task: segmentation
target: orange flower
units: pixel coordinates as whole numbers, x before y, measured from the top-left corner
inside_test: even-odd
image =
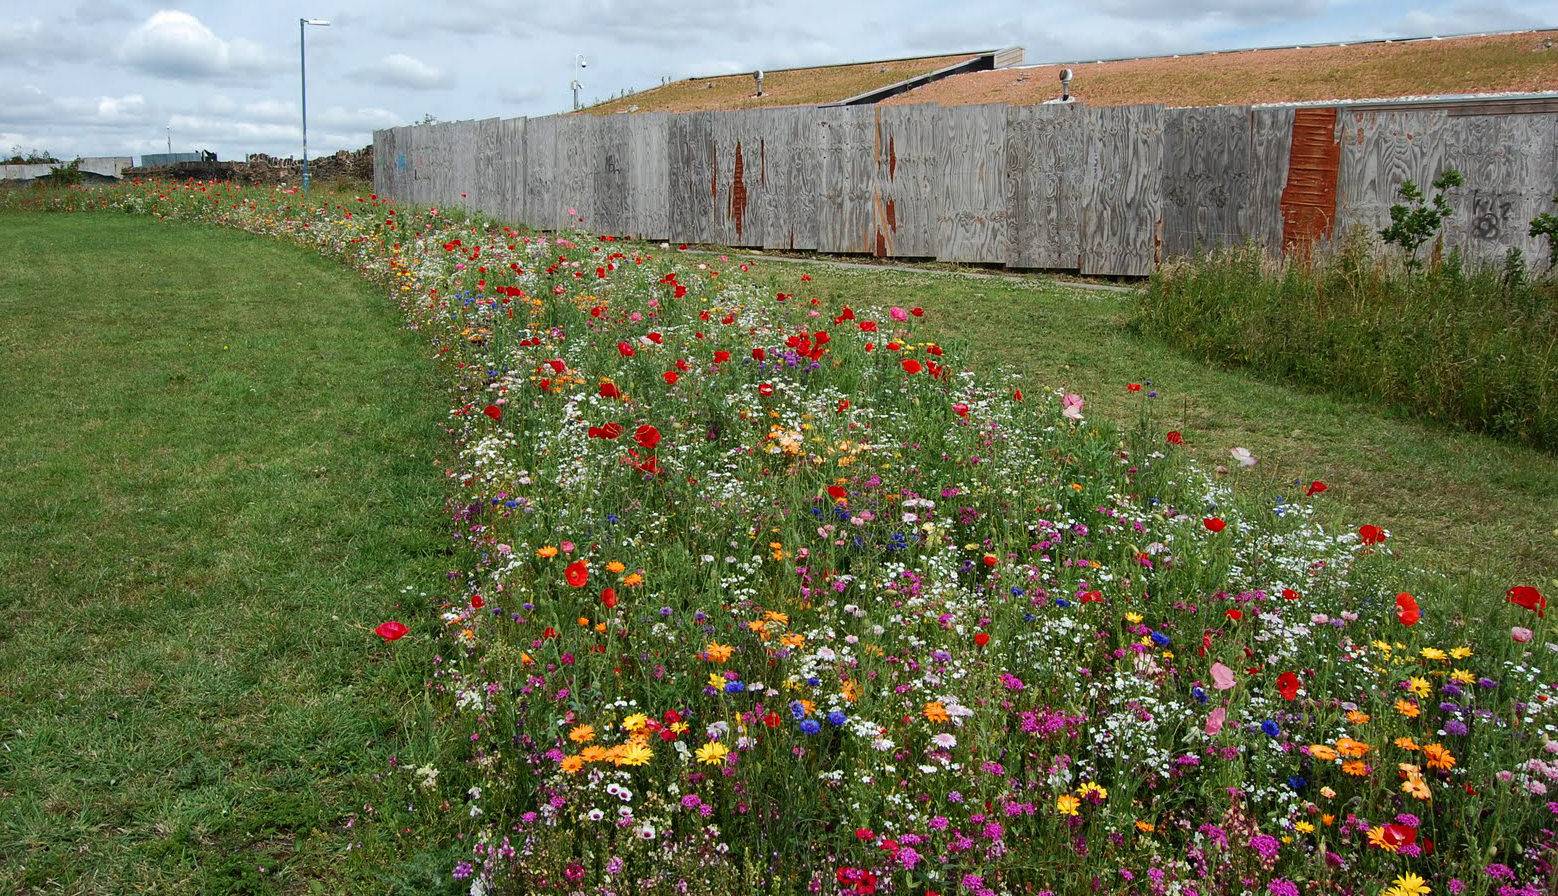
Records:
[[[1417,751],[1419,747],[1413,738],[1406,736],[1396,738],[1394,742],[1395,746],[1401,749],[1409,751]]]
[[[584,764],[584,760],[578,755],[569,755],[563,759],[560,767],[562,771],[570,775],[575,774],[583,768]]]
[[[1361,760],[1348,760],[1343,763],[1342,768],[1343,772],[1349,775],[1359,777],[1366,777],[1369,773],[1368,766]]]
[[[721,644],[717,642],[710,642],[705,648],[704,652],[708,660],[717,663],[726,663],[732,656],[735,649],[731,646]]]
[[[944,723],[950,720],[950,717],[942,703],[933,701],[925,704],[923,711],[925,717],[930,721],[934,723]]]
[[[1427,760],[1428,767],[1438,770],[1447,771],[1455,765],[1456,760],[1449,750],[1441,744],[1434,743],[1422,746],[1422,750]]]
[[[1417,704],[1402,698],[1398,698],[1395,702],[1395,708],[1398,713],[1406,718],[1415,718],[1419,716],[1421,711]]]
[[[1346,718],[1349,723],[1355,725],[1364,725],[1371,721],[1371,715],[1357,710],[1353,710],[1346,713]]]
[[[1372,845],[1388,852],[1395,853],[1399,847],[1386,836],[1386,832],[1384,826],[1375,826],[1368,831],[1368,842]]]
[[[1338,755],[1337,750],[1328,745],[1320,744],[1316,744],[1309,747],[1310,754],[1317,760],[1327,762],[1335,760]]]
[[[1339,753],[1344,757],[1352,759],[1358,759],[1363,757],[1372,749],[1369,745],[1347,737],[1338,738],[1336,746]]]

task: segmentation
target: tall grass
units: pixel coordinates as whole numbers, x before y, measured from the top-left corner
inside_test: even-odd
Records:
[[[1252,371],[1261,377],[1397,407],[1413,415],[1551,450],[1558,449],[1558,285],[1552,278],[1532,279],[1517,258],[1502,268],[1462,264],[1456,257],[1423,271],[1406,271],[1363,236],[1353,235],[1334,253],[1309,261],[1270,262],[1256,246],[1226,249],[1162,268],[1151,280],[1130,318],[1133,329],[1211,362]]]

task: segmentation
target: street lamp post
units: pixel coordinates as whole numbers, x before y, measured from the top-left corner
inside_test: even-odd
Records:
[[[300,38],[300,64],[302,131],[303,140],[301,178],[302,189],[306,193],[309,186],[308,157],[307,145],[306,88],[306,26],[329,26],[329,20],[299,18]]]

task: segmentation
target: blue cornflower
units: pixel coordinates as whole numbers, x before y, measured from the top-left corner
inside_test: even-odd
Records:
[[[835,710],[828,713],[827,718],[828,723],[835,727],[839,727],[845,724],[847,717],[842,711]]]
[[[1291,789],[1297,792],[1301,792],[1307,785],[1307,781],[1303,776],[1293,775],[1288,778],[1288,784]]]
[[[619,516],[615,513],[607,514],[606,520],[611,524],[617,524],[620,520]]]
[[[1194,699],[1203,704],[1207,703],[1209,699],[1208,695],[1202,687],[1198,686],[1193,686],[1191,693]]]
[[[815,735],[821,730],[821,726],[819,722],[814,719],[806,719],[800,723],[800,730],[807,735]]]
[[[1281,733],[1278,724],[1273,720],[1268,719],[1261,724],[1261,730],[1268,736],[1274,738],[1278,737]]]
[[[806,683],[810,686],[815,687],[820,685],[820,678],[815,676],[811,676],[806,679]]]
[[[746,687],[743,681],[735,680],[733,681],[727,681],[724,687],[725,692],[733,694],[743,692]]]
[[[1025,595],[1025,589],[1020,586],[1012,586],[1009,591],[1013,597],[1021,597]]]
[[[1062,597],[1056,597],[1055,602],[1056,606],[1062,608],[1068,608],[1072,606],[1072,602],[1067,599]]]
[[[799,701],[795,701],[789,704],[789,709],[794,719],[799,720],[803,719],[807,715],[804,707]]]
[[[1171,643],[1171,639],[1165,634],[1159,631],[1153,631],[1150,637],[1155,644],[1161,647],[1167,646]]]

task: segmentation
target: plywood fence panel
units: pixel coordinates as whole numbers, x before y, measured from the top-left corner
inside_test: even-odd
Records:
[[[937,109],[939,186],[937,208],[938,258],[945,261],[968,262],[1006,262],[1009,255],[1007,226],[1005,146],[1006,106],[986,105]]]
[[[612,116],[580,116],[592,118],[590,141],[594,150],[579,163],[592,168],[591,205],[589,230],[603,234],[622,235],[629,229],[632,218],[631,195],[628,176],[629,158],[627,115]]]
[[[557,158],[556,147],[557,115],[528,119],[525,128],[525,193],[526,225],[539,230],[555,230],[561,219],[556,181]]]
[[[873,175],[874,112],[868,107],[832,107],[817,110],[821,131],[819,144],[820,192],[817,205],[819,251],[842,253],[859,253],[872,251],[874,247],[871,187]]]
[[[625,116],[629,133],[628,182],[632,220],[629,229],[633,235],[652,240],[669,238],[667,180],[668,165],[667,150],[667,132],[669,117],[664,113],[649,113]]]
[[[1458,169],[1466,183],[1448,198],[1455,211],[1444,227],[1445,244],[1478,258],[1497,260],[1510,249],[1518,249],[1528,261],[1546,261],[1547,243],[1529,235],[1529,222],[1540,213],[1555,211],[1553,199],[1558,193],[1558,115],[1505,115],[1501,116],[1465,116],[1446,120],[1446,165]]]
[[[710,113],[691,113],[669,117],[667,132],[667,153],[668,238],[678,242],[700,242],[708,230],[708,223],[713,213],[711,150],[709,143]]]
[[[789,161],[790,175],[787,186],[790,230],[787,249],[808,251],[817,249],[820,243],[819,210],[822,186],[821,137],[823,132],[819,118],[806,109],[788,110],[786,131],[789,135],[791,149]]]
[[[1006,156],[1006,189],[1008,212],[1009,265],[1022,268],[1076,269],[1080,268],[1080,225],[1083,199],[1082,178],[1086,158],[1087,122],[1080,107],[1073,105],[1008,106],[1007,113]]]
[[[1284,223],[1281,200],[1287,182],[1293,135],[1294,110],[1290,108],[1255,108],[1250,111],[1251,164],[1250,213],[1250,238],[1274,256],[1282,252]]]
[[[527,120],[523,117],[500,120],[498,131],[498,161],[497,170],[499,194],[495,204],[497,216],[507,224],[523,224],[527,218],[524,205],[525,129]]]
[[[479,119],[473,123],[474,165],[473,179],[466,205],[470,208],[495,218],[500,214],[501,195],[499,146],[500,140],[501,120],[496,118]]]
[[[938,238],[936,208],[938,193],[937,111],[934,105],[918,104],[903,106],[873,106],[875,135],[873,147],[874,176],[872,194],[874,254],[882,256],[931,258],[937,255]]]
[[[1341,110],[1337,125],[1341,146],[1338,192],[1337,226],[1333,229],[1333,237],[1343,237],[1353,228],[1375,231],[1389,223],[1389,207],[1396,203],[1400,185],[1409,179],[1427,191],[1429,183],[1445,168],[1445,135],[1448,119],[1443,111],[1390,111],[1378,112]]]
[[[1151,273],[1158,259],[1161,222],[1164,112],[1161,106],[1084,109],[1088,125],[1087,160],[1084,181],[1087,191],[1081,226],[1082,274],[1138,277]]]
[[[1252,235],[1253,153],[1249,107],[1221,106],[1167,110],[1164,117],[1162,193],[1163,197],[1163,255],[1184,256],[1210,249],[1243,243]]]

